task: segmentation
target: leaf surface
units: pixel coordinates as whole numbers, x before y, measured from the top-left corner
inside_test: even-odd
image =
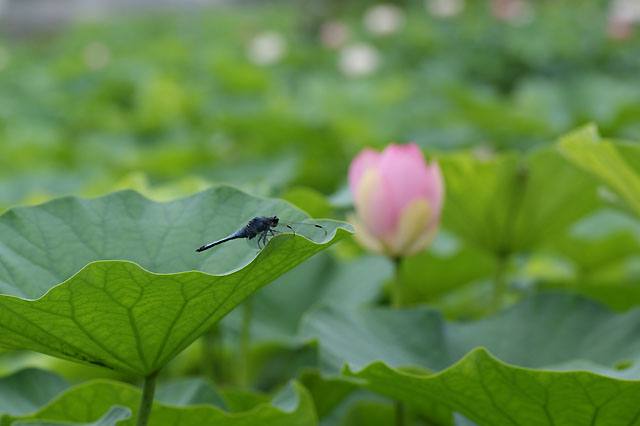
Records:
[[[320,354],[321,368],[325,375],[341,374],[364,381],[359,385],[390,398],[410,404],[419,410],[427,407],[456,411],[481,425],[626,425],[640,423],[640,409],[634,402],[640,394],[640,334],[636,325],[640,320],[640,308],[621,314],[614,313],[602,306],[581,296],[553,293],[542,293],[530,296],[512,308],[487,318],[470,322],[445,322],[437,311],[427,308],[399,310],[372,308],[349,311],[328,307],[320,308],[306,317],[301,331],[305,337],[316,339]]]
[[[636,214],[640,217],[640,147],[634,143],[617,142],[601,139],[595,126],[587,126],[564,137],[557,143],[567,158],[596,176],[604,182],[619,195]]]
[[[100,418],[94,422],[87,423],[83,423],[60,421],[38,420],[24,420],[11,423],[12,425],[19,426],[57,426],[71,425],[82,426],[113,426],[127,419],[131,417],[131,410],[128,408],[120,406],[113,406]]]
[[[300,333],[305,339],[317,339],[323,370],[326,374],[336,374],[346,363],[354,370],[359,370],[376,361],[381,361],[394,368],[405,367],[418,367],[432,371],[439,371],[450,366],[476,347],[484,347],[500,359],[508,363],[525,367],[545,367],[580,359],[611,367],[620,361],[640,359],[640,331],[634,326],[640,322],[640,307],[619,315],[601,305],[581,296],[561,293],[541,293],[529,296],[513,307],[494,315],[476,321],[464,322],[445,321],[438,311],[423,307],[401,310],[382,308],[370,308],[348,311],[328,306],[318,309],[304,318]]]
[[[48,371],[32,368],[24,369],[5,377],[0,378],[0,415],[8,414],[13,415],[23,415],[34,411],[44,405],[66,389],[68,385],[64,379],[56,374]]]
[[[391,368],[378,361],[355,373],[345,370],[347,375],[366,380],[365,387],[387,396],[418,407],[429,401],[436,401],[484,426],[538,426],[555,425],[578,426],[587,424],[604,426],[633,425],[640,421],[640,408],[636,403],[640,390],[640,381],[627,381],[599,375],[585,371],[572,371],[562,372],[527,369],[508,365],[493,357],[484,348],[477,348],[449,369],[434,375],[418,375]]]
[[[149,420],[149,426],[179,425],[183,426],[212,424],[226,426],[247,426],[254,425],[277,426],[311,426],[317,423],[312,401],[306,389],[295,382],[292,388],[288,387],[269,404],[261,404],[250,410],[240,413],[229,413],[216,406],[203,404],[180,407],[154,402]],[[94,380],[76,386],[63,393],[55,400],[35,413],[20,419],[5,418],[9,425],[12,421],[46,421],[47,425],[54,422],[75,423],[91,423],[99,419],[114,406],[126,407],[131,413],[130,418],[117,424],[134,425],[141,394],[140,390],[132,386],[109,380]]]
[[[286,202],[254,198],[230,187],[217,187],[171,203],[154,203],[134,192],[126,191],[95,199],[62,198],[39,206],[13,209],[0,216],[0,287],[7,295],[0,295],[0,347],[8,349],[27,349],[144,376],[156,371],[247,297],[302,261],[334,243],[349,233],[348,225],[330,221],[321,222],[328,232],[319,243],[298,235],[276,235],[259,254],[239,239],[200,254],[193,251],[204,242],[227,235],[256,215],[273,215],[296,221],[305,220],[304,214]],[[25,299],[45,294],[35,300]]]
[[[475,245],[496,254],[508,254],[519,251],[532,249],[561,233],[573,222],[597,206],[596,187],[588,175],[577,168],[552,149],[543,149],[521,158],[513,154],[505,154],[487,159],[479,159],[467,153],[458,154],[440,159],[447,188],[447,194],[442,218],[445,227]]]

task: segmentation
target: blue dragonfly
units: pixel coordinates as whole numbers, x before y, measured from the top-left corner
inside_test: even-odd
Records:
[[[248,222],[246,226],[243,227],[226,237],[199,247],[195,252],[201,252],[234,239],[245,238],[249,241],[251,245],[256,245],[259,249],[263,248],[271,237],[279,233],[291,233],[295,234],[297,228],[309,227],[321,232],[326,236],[326,232],[325,228],[317,224],[286,222],[282,221],[276,216],[269,216],[265,217],[255,217]]]

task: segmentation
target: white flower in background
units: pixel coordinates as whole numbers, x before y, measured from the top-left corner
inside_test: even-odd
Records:
[[[523,0],[492,0],[490,4],[490,8],[492,15],[498,19],[505,21],[516,26],[522,26],[531,22],[535,16],[535,12],[532,6],[527,2]]]
[[[259,34],[252,39],[249,45],[247,54],[249,59],[254,63],[260,65],[267,65],[275,63],[283,58],[286,48],[286,42],[283,36],[279,33],[272,31]]]
[[[455,16],[462,12],[465,6],[465,0],[425,0],[425,7],[427,8],[428,12],[435,16],[444,18],[451,17]]]
[[[370,8],[365,12],[364,19],[364,24],[368,31],[377,35],[384,35],[394,33],[401,27],[404,22],[404,11],[397,6],[390,4],[380,4]]]
[[[481,161],[488,161],[495,157],[495,151],[492,146],[486,143],[481,143],[474,146],[471,151],[475,158]]]
[[[4,69],[8,64],[9,60],[9,53],[7,49],[1,45],[0,46],[0,70]]]
[[[640,21],[640,0],[614,0],[611,4],[610,17],[635,23]]]
[[[614,0],[611,4],[611,6],[607,20],[607,32],[610,37],[616,39],[625,39],[630,37],[633,33],[633,25],[640,21],[640,0]]]
[[[83,58],[86,65],[89,69],[96,70],[103,68],[110,62],[111,58],[111,52],[108,46],[101,42],[92,42],[85,47],[83,51]]]
[[[320,38],[322,45],[328,48],[335,49],[344,45],[347,41],[349,37],[349,28],[342,21],[328,21],[321,26],[320,33]]]
[[[340,51],[338,66],[342,73],[348,76],[355,76],[353,77],[364,76],[370,74],[376,70],[380,63],[380,56],[378,52],[373,46],[363,43],[359,43],[347,46]]]

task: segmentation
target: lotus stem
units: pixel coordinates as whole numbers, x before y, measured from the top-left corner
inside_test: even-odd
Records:
[[[136,426],[146,426],[148,422],[152,407],[155,390],[156,380],[158,374],[158,370],[145,377],[144,382],[142,395],[136,422]]]
[[[402,307],[404,303],[403,289],[400,271],[402,258],[398,257],[392,259],[394,267],[394,273],[391,292],[392,306],[397,309]],[[405,426],[405,407],[404,403],[400,401],[395,401],[395,426]]]
[[[250,352],[250,335],[253,312],[253,307],[252,298],[250,297],[245,300],[243,307],[243,315],[240,336],[240,344],[239,351],[240,349],[238,376],[238,381],[241,386],[249,387],[249,375],[251,355]]]
[[[393,258],[392,260],[394,267],[394,272],[392,285],[391,292],[391,305],[395,308],[399,308],[403,307],[404,303],[404,291],[401,278],[400,270],[401,266],[402,258],[398,257],[399,258]]]
[[[493,296],[492,301],[492,311],[496,312],[500,309],[505,294],[507,290],[506,270],[507,268],[509,257],[507,254],[497,254],[497,262],[496,269],[494,277]]]

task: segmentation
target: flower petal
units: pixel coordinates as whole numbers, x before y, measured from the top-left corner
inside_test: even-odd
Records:
[[[362,247],[374,253],[381,254],[385,254],[386,251],[381,241],[377,238],[360,222],[358,218],[353,215],[349,214],[347,216],[347,220],[353,225],[355,230],[354,237]]]
[[[423,230],[421,235],[410,245],[405,249],[405,255],[413,255],[421,251],[430,245],[435,237],[438,230],[439,225],[438,221],[433,224],[431,221],[430,226]]]
[[[349,185],[351,193],[355,196],[358,192],[361,179],[365,171],[370,168],[376,168],[380,159],[380,152],[370,148],[365,148],[357,155],[351,163],[349,168],[348,177]]]
[[[382,153],[378,168],[382,176],[383,181],[390,190],[390,197],[388,201],[392,206],[392,215],[396,221],[406,207],[416,199],[426,197],[434,207],[439,204],[437,199],[439,192],[433,188],[433,180],[439,177],[439,168],[432,170],[428,169],[422,152],[416,144],[399,145],[391,144]],[[435,183],[441,183],[441,179]]]
[[[426,191],[426,195],[432,209],[432,222],[438,222],[443,205],[445,192],[444,181],[438,162],[433,159],[427,167],[427,178],[430,183]]]
[[[431,209],[427,198],[420,198],[410,203],[402,213],[398,221],[396,229],[391,239],[387,241],[393,256],[397,256],[413,254],[424,248],[429,241],[422,242],[423,236],[428,229],[431,221]]]
[[[393,207],[389,201],[390,197],[389,191],[375,168],[369,168],[363,174],[358,187],[358,191],[355,195],[355,204],[357,212],[364,226],[374,235],[379,238],[384,237],[393,233],[395,228],[395,219],[393,215]]]

